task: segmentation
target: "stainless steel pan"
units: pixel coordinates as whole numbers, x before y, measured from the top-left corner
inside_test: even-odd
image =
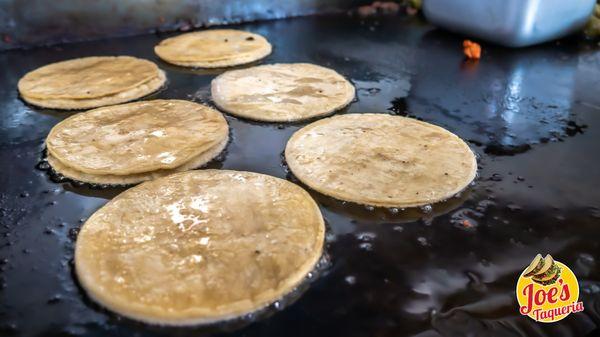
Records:
[[[521,47],[541,43],[564,36],[579,29],[586,23],[594,8],[595,0],[423,0],[423,11],[428,20],[437,25],[452,31],[466,34],[503,45],[513,47]]]

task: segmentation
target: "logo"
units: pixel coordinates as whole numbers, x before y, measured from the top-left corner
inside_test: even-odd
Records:
[[[571,313],[576,312],[584,311],[583,303],[578,301],[579,295],[579,286],[575,275],[567,266],[560,262],[554,260],[549,254],[543,257],[539,253],[531,263],[521,274],[518,280],[516,290],[516,294],[520,309],[520,313],[533,319],[539,322],[549,323],[559,321],[566,317]]]

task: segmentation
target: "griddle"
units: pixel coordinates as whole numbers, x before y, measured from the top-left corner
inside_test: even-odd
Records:
[[[118,188],[101,189],[53,178],[43,165],[44,139],[53,125],[76,112],[37,109],[20,101],[16,88],[17,80],[28,71],[52,62],[91,55],[131,55],[156,61],[168,74],[168,87],[147,98],[178,98],[210,103],[209,82],[223,70],[188,70],[161,63],[153,53],[153,45],[172,34],[150,35],[11,51],[0,54],[2,69],[0,77],[0,169],[0,336],[297,336],[581,336],[595,333],[600,323],[600,271],[599,267],[600,195],[600,48],[577,37],[517,51],[485,44],[480,62],[465,62],[460,48],[463,37],[439,31],[418,17],[393,16],[364,19],[340,14],[251,23],[232,26],[265,35],[274,44],[274,53],[261,63],[310,62],[333,68],[349,78],[357,88],[357,100],[340,113],[374,112],[410,116],[444,127],[468,141],[478,156],[479,175],[472,187],[447,202],[420,209],[375,209],[344,203],[310,191],[319,204],[328,226],[327,243],[328,263],[296,300],[269,308],[268,313],[233,324],[187,328],[166,328],[137,323],[105,310],[85,297],[73,274],[73,249],[79,227],[93,212],[124,189]],[[554,324],[539,324],[519,314],[514,292],[518,276],[537,252],[549,253],[572,269],[578,277],[585,310]],[[227,115],[233,137],[225,153],[208,167],[260,172],[296,181],[286,168],[282,154],[288,137],[306,123],[286,124],[256,123]]]

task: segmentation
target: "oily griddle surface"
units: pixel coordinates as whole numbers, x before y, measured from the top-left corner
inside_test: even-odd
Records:
[[[342,203],[311,191],[328,223],[327,249],[329,260],[297,301],[286,300],[263,313],[233,324],[194,328],[162,328],[136,323],[104,310],[86,298],[73,275],[72,257],[77,231],[88,216],[123,189],[99,189],[54,180],[39,166],[44,150],[43,140],[52,126],[73,113],[27,107],[17,96],[17,80],[28,71],[51,62],[90,55],[131,55],[152,60],[168,73],[168,87],[150,97],[188,99],[210,103],[209,81],[222,71],[187,70],[161,63],[152,52],[153,45],[171,34],[142,36],[1,53],[2,74],[0,78],[0,166],[2,170],[0,205],[0,335],[39,336],[167,336],[233,335],[238,336],[448,336],[471,334],[480,336],[533,335],[587,335],[599,325],[600,270],[598,266],[600,223],[600,103],[600,54],[596,45],[573,38],[517,51],[486,45],[480,63],[465,63],[461,52],[462,37],[438,31],[418,18],[392,17],[361,20],[344,16],[303,18],[246,24],[237,27],[265,35],[274,44],[274,52],[263,63],[288,62],[310,62],[333,68],[349,78],[357,87],[357,100],[341,113],[374,112],[409,115],[444,127],[468,141],[479,157],[480,169],[475,185],[458,197],[430,209],[393,210],[373,209]],[[539,324],[519,315],[514,293],[518,276],[537,252],[549,253],[572,269],[579,279],[585,311],[553,324]],[[255,171],[295,180],[287,171],[282,156],[287,138],[304,124],[263,124],[227,116],[232,130],[227,152],[208,167]]]

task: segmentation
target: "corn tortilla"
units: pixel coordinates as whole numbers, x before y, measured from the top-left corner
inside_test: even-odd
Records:
[[[166,81],[166,76],[155,64],[149,61],[128,56],[108,56],[104,57],[90,57],[75,59],[54,63],[37,69],[28,73],[19,80],[18,87],[20,93],[24,100],[32,104],[43,107],[62,109],[82,109],[121,103],[142,97],[159,89]]]
[[[69,177],[79,173],[75,179],[90,182],[85,175],[93,175],[99,178],[130,177],[143,176],[156,172],[168,172],[192,168],[201,165],[219,153],[227,142],[228,136],[228,124],[221,113],[205,105],[183,100],[151,100],[100,108],[74,115],[57,124],[50,132],[46,140],[50,166]]]
[[[261,59],[269,55],[272,50],[270,43],[261,35],[239,30],[227,29],[215,29],[188,33],[163,40],[154,48],[156,54],[165,61],[172,64],[188,67],[194,67],[209,68],[234,66],[253,62]]]
[[[329,114],[346,106],[353,100],[355,93],[354,87],[342,76],[333,70],[312,64],[300,63],[293,64],[278,64],[258,66],[244,69],[228,71],[213,80],[211,86],[211,94],[214,102],[221,109],[234,115],[258,121],[279,122],[290,122],[308,119]]]
[[[179,172],[187,171],[201,167],[217,157],[225,148],[230,137],[226,137],[223,141],[199,155],[193,158],[188,162],[178,167],[171,169],[162,169],[150,172],[124,175],[104,174],[91,174],[82,172],[67,166],[58,161],[50,153],[46,158],[49,164],[55,172],[60,174],[65,177],[75,181],[84,182],[93,184],[120,185],[127,185],[136,184],[141,182],[155,179]]]
[[[476,175],[477,165],[475,156],[466,143],[455,135],[440,127],[413,119],[383,114],[346,114],[319,120],[297,131],[288,141],[285,151],[285,157],[290,169],[298,179],[316,191],[335,198],[360,204],[384,207],[407,207],[420,206],[445,200],[466,188]]]
[[[81,110],[119,104],[139,99],[155,92],[165,85],[166,81],[166,74],[160,69],[157,77],[145,83],[138,86],[116,94],[96,98],[86,99],[70,99],[66,98],[40,99],[30,97],[25,95],[21,95],[25,101],[33,105],[45,108],[67,110]]]
[[[75,271],[81,285],[94,301],[122,315],[145,322],[170,325],[187,325],[208,323],[233,318],[253,312],[281,298],[297,287],[316,264],[321,255],[324,242],[324,223],[317,205],[302,188],[285,180],[257,173],[222,170],[203,170],[180,173],[141,184],[122,193],[93,214],[82,227],[77,239],[75,253]]]

